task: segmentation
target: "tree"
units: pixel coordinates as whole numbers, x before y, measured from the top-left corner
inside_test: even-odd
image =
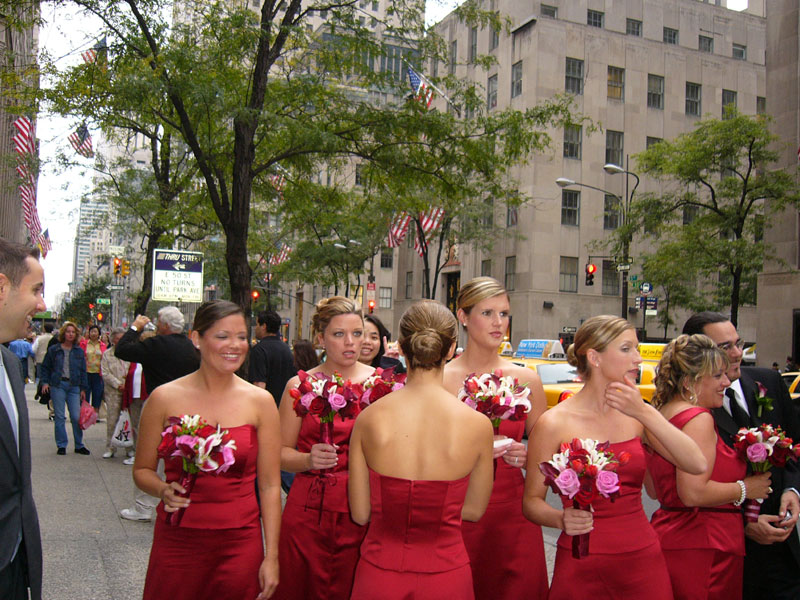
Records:
[[[647,260],[652,267],[651,276],[660,283],[679,284],[683,293],[672,297],[670,301],[692,308],[699,306],[730,306],[731,320],[736,325],[740,304],[755,302],[755,280],[766,258],[774,258],[771,249],[763,240],[763,232],[773,217],[789,206],[800,208],[800,196],[795,180],[796,174],[783,170],[767,170],[779,158],[775,146],[778,137],[769,132],[769,119],[764,116],[748,116],[730,110],[723,119],[706,118],[698,122],[694,130],[672,139],[659,142],[637,156],[639,171],[658,179],[665,186],[660,193],[643,195],[635,202],[631,215],[635,227],[640,228],[655,240],[656,250]],[[682,274],[673,272],[676,264],[681,265]],[[707,295],[705,299],[699,298],[695,290]]]
[[[110,283],[110,277],[104,277],[90,276],[83,288],[72,297],[70,301],[66,303],[61,313],[62,320],[69,320],[74,322],[80,326],[92,324],[94,317],[90,304],[95,305],[97,298],[108,297],[108,286]]]

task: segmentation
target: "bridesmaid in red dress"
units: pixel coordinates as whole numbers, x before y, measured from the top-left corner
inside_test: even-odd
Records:
[[[736,600],[742,598],[742,578],[745,549],[741,504],[746,498],[766,498],[770,483],[769,474],[761,473],[746,477],[746,464],[718,437],[710,409],[721,406],[725,389],[731,384],[726,375],[727,356],[705,335],[681,335],[666,347],[659,365],[653,404],[664,417],[694,440],[701,447],[709,466],[709,472],[699,475],[685,473],[654,452],[648,453],[648,469],[661,508],[654,513],[651,522],[659,537],[669,572],[676,600]]]
[[[281,470],[297,473],[284,508],[279,552],[282,577],[275,596],[279,599],[346,599],[350,597],[358,554],[366,529],[351,520],[347,495],[349,443],[354,420],[334,419],[333,445],[320,443],[320,419],[310,413],[301,418],[296,415],[289,391],[300,383],[295,376],[287,384],[280,407],[281,433]],[[312,331],[317,343],[325,349],[326,361],[308,372],[331,375],[335,372],[355,383],[363,381],[374,372],[373,368],[358,362],[364,328],[361,310],[351,299],[335,296],[320,301],[312,318]]]
[[[278,543],[280,524],[280,432],[277,408],[269,393],[239,378],[236,374],[248,353],[248,329],[243,312],[238,305],[222,300],[204,303],[196,312],[191,339],[200,352],[201,360],[199,371],[158,387],[149,397],[141,416],[136,458],[133,469],[134,482],[140,489],[163,500],[159,506],[144,592],[144,600],[189,600],[227,598],[264,599],[271,597],[278,582]],[[211,425],[220,424],[235,441],[234,464],[222,475],[199,473],[188,499],[180,495],[186,491],[178,482],[182,472],[181,458],[166,459],[166,484],[156,473],[158,445],[169,418],[198,415]],[[183,513],[178,525],[166,523],[166,515],[182,509]],[[255,497],[256,479],[261,503]]]
[[[352,600],[433,600],[450,599],[469,600],[473,598],[472,577],[468,556],[461,533],[461,519],[475,521],[481,517],[488,503],[492,480],[492,429],[488,420],[459,401],[442,387],[443,364],[454,352],[457,336],[457,324],[451,312],[439,303],[430,300],[416,303],[405,312],[400,321],[400,347],[408,362],[408,377],[405,387],[382,398],[362,412],[356,420],[351,442],[349,491],[351,514],[356,522],[370,526],[362,547],[352,596]]]
[[[527,448],[522,442],[522,436],[531,432],[536,421],[546,408],[546,400],[540,379],[533,370],[516,365],[498,355],[498,350],[507,332],[510,318],[509,294],[496,279],[478,276],[462,286],[457,299],[458,319],[466,331],[468,338],[464,352],[445,366],[444,385],[448,391],[457,395],[469,374],[482,374],[500,369],[504,374],[513,376],[530,387],[532,408],[525,421],[502,421],[498,438],[512,438],[511,445],[494,451],[497,465],[489,507],[480,521],[463,524],[463,535],[472,566],[475,595],[478,600],[493,600],[499,598],[514,598],[547,599],[548,579],[541,527],[527,520],[522,513],[522,501],[524,482],[522,471],[526,464]],[[486,557],[503,557],[488,565]]]
[[[635,383],[641,361],[636,334],[632,325],[619,317],[604,315],[588,319],[578,330],[567,357],[586,383],[578,393],[547,411],[536,423],[529,447],[523,511],[527,517],[538,524],[563,530],[558,546],[549,600],[581,598],[672,600],[670,580],[658,539],[642,509],[641,492],[646,467],[643,440],[657,441],[681,469],[698,475],[706,471],[706,461],[696,443],[668,422],[651,406],[644,402]],[[545,500],[547,488],[538,464],[552,459],[562,443],[574,438],[610,441],[612,452],[629,452],[631,461],[619,467],[620,495],[613,503],[601,496],[592,504],[593,512],[573,508],[567,499],[562,510],[550,506]],[[579,559],[573,558],[571,551],[572,536],[590,533],[589,555]]]

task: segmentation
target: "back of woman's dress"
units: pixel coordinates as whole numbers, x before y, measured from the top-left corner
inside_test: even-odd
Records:
[[[657,535],[647,519],[641,504],[642,484],[645,472],[645,452],[639,437],[627,441],[612,443],[609,448],[616,453],[626,451],[630,453],[630,461],[618,469],[620,492],[613,502],[601,496],[593,502],[593,529],[589,536],[589,556],[578,559],[572,557],[572,537],[562,533],[559,539],[553,578],[549,600],[571,600],[579,598],[596,598],[624,600],[640,599],[655,600],[673,600],[671,584]],[[565,506],[572,506],[572,501],[561,497]]]
[[[521,469],[509,465],[501,458],[497,460],[491,497],[486,511],[478,522],[463,522],[463,537],[472,565],[473,585],[477,600],[493,600],[501,598],[524,598],[528,600],[546,600],[548,593],[548,578],[541,527],[526,519],[522,513],[522,503],[524,480]],[[501,424],[499,433],[520,442],[525,428],[525,421],[503,420]],[[503,557],[493,562],[490,568],[486,562],[488,557]]]
[[[158,505],[154,536],[144,590],[143,600],[243,600],[256,598],[259,592],[258,571],[264,556],[260,512],[255,493],[255,481],[258,450],[257,433],[253,425],[226,428],[236,443],[235,462],[226,473],[218,475],[199,473],[190,495],[191,503],[186,509],[178,526],[167,524],[163,503]],[[182,464],[180,458],[166,460],[165,466],[167,481],[180,480]]]
[[[742,575],[745,550],[742,511],[731,504],[715,507],[692,508],[684,505],[677,492],[676,467],[657,454],[651,452],[648,456],[648,465],[661,506],[653,515],[651,522],[659,537],[670,575],[676,600],[711,599],[735,600],[742,597]],[[734,482],[746,476],[746,464],[717,436],[715,463],[709,480],[720,482]],[[680,430],[696,416],[710,411],[701,407],[693,407],[678,413],[669,421]]]
[[[469,600],[473,598],[471,570],[461,531],[461,513],[469,481],[469,476],[453,481],[418,481],[389,477],[370,470],[371,515],[368,532],[363,542],[352,595],[352,600]]]

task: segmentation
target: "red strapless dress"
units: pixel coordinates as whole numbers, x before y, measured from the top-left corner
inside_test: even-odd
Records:
[[[676,467],[652,450],[648,455],[648,466],[662,507],[653,514],[651,522],[659,537],[671,579],[676,600],[702,599],[736,600],[742,598],[742,578],[745,549],[744,540],[744,529],[741,510],[730,504],[709,508],[687,508],[679,498],[676,485]],[[717,436],[715,464],[709,479],[720,482],[734,482],[746,476],[746,464]],[[710,411],[701,407],[693,407],[680,412],[669,421],[681,430],[695,416]]]
[[[524,480],[521,469],[510,466],[502,458],[497,460],[497,467],[490,501],[484,516],[477,522],[463,522],[462,527],[464,541],[470,558],[475,596],[478,600],[515,599],[544,600],[548,597],[548,579],[541,527],[527,520],[522,514],[522,503]],[[502,421],[499,433],[520,442],[524,433],[525,421]]]
[[[371,516],[367,535],[361,547],[361,559],[358,564],[351,600],[470,600],[474,598],[468,556],[461,533],[461,513],[470,477],[449,481],[406,480],[382,475],[370,469]]]
[[[577,560],[572,557],[572,537],[563,533],[559,538],[553,579],[549,596],[550,600],[573,600],[579,598],[630,600],[636,599],[673,600],[669,576],[657,536],[644,513],[641,500],[642,484],[646,468],[645,453],[639,437],[610,445],[614,452],[629,451],[631,460],[618,471],[620,482],[620,495],[613,501],[600,497],[593,503],[593,530],[590,535],[588,556]],[[565,506],[572,506],[572,501],[561,497]]]
[[[236,443],[235,462],[226,473],[218,475],[199,473],[190,495],[191,503],[186,509],[179,526],[167,525],[162,503],[158,505],[153,541],[143,595],[144,600],[255,599],[260,591],[258,572],[264,556],[259,506],[255,494],[255,482],[258,447],[256,428],[250,424],[227,428]],[[180,480],[182,467],[181,459],[174,458],[166,461],[165,468],[167,481]]]
[[[283,513],[279,545],[280,583],[273,597],[274,600],[310,599],[331,600],[345,600],[350,597],[360,546],[367,529],[354,523],[350,517],[347,494],[349,438],[354,424],[353,418],[343,421],[337,417],[334,421],[334,443],[339,446],[337,467],[326,473],[306,472],[297,474],[291,488]],[[303,417],[296,448],[301,452],[310,452],[311,447],[320,441],[320,423],[318,417],[309,414]]]

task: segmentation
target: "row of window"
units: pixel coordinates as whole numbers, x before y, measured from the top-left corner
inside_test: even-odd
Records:
[[[581,195],[580,191],[562,189],[561,220],[561,225],[580,226],[580,201]],[[622,209],[620,197],[606,193],[604,197],[603,230],[616,230],[622,223]],[[684,208],[682,217],[684,225],[690,223],[698,214],[698,207],[689,205]]]
[[[590,9],[587,12],[587,25],[599,28],[604,28],[604,12]],[[626,34],[631,36],[642,37],[642,20],[627,18],[626,23]],[[664,43],[672,45],[679,45],[679,30],[664,26],[662,39]],[[698,51],[709,53],[714,53],[714,41],[711,36],[698,35]],[[747,60],[747,45],[732,43],[732,59]],[[554,6],[542,4],[540,12],[541,16],[555,19],[558,18],[558,9]]]
[[[577,293],[578,288],[579,261],[578,257],[573,257],[561,256],[559,268],[559,292],[566,292]],[[616,270],[616,264],[610,260],[603,260],[602,265],[602,294],[615,296],[620,294],[620,275]]]

